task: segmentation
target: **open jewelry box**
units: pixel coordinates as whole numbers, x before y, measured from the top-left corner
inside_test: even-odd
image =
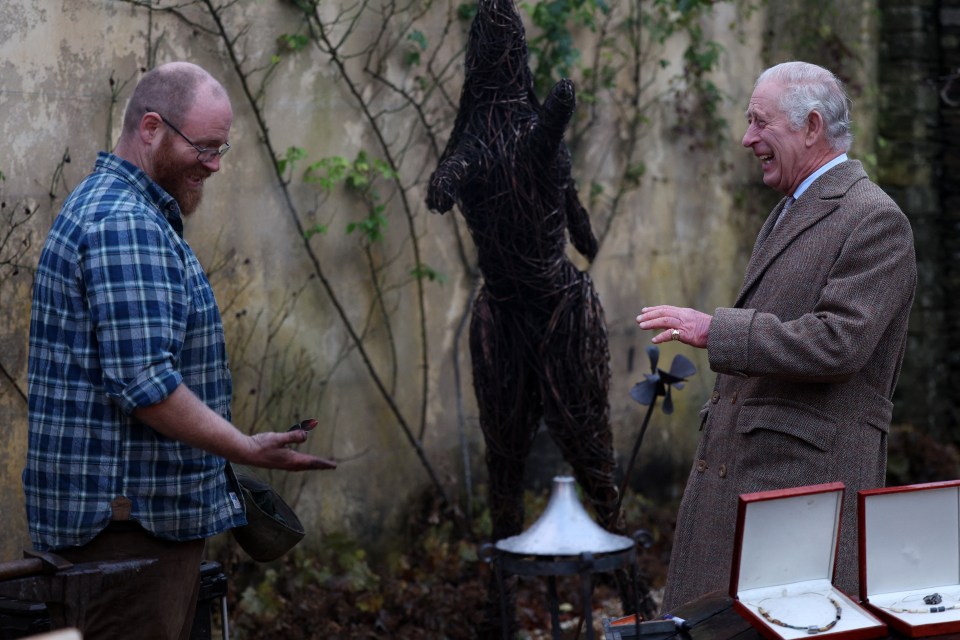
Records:
[[[960,480],[859,491],[858,501],[861,601],[896,630],[910,638],[960,632]]]
[[[887,635],[887,625],[832,584],[836,559],[844,485],[837,482],[826,484],[747,494],[739,496],[737,525],[730,588],[734,608],[769,640],[791,640],[814,635],[830,636],[831,640],[860,640]]]

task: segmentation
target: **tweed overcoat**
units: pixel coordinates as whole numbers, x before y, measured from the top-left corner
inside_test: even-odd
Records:
[[[868,178],[860,162],[849,159],[825,172],[794,202],[779,223],[774,225],[787,199],[780,202],[760,230],[734,307],[716,309],[710,328],[707,349],[711,369],[719,374],[712,394],[701,411],[701,439],[681,503],[663,605],[665,612],[710,591],[728,591],[739,494],[837,481],[845,483],[835,585],[850,594],[857,594],[856,491],[884,485],[887,437],[892,415],[892,397],[903,359],[909,314],[916,286],[916,264],[911,225],[892,199]]]

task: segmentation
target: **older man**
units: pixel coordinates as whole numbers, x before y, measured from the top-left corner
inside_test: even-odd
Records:
[[[218,170],[228,144],[233,109],[222,85],[197,65],[177,61],[145,73],[130,99],[116,151],[99,155],[93,172],[68,197],[44,245],[35,279],[29,353],[29,446],[23,480],[30,534],[37,550],[52,550],[74,562],[144,558],[158,559],[153,567],[117,591],[93,594],[82,631],[89,638],[188,638],[199,585],[199,569],[205,538],[245,523],[243,502],[227,460],[263,467],[293,470],[334,468],[336,463],[287,448],[306,439],[305,430],[247,436],[230,423],[231,386],[220,314],[206,275],[183,236],[183,218],[198,208],[206,179]]]
[[[716,309],[712,316],[692,309],[663,305],[644,308],[636,320],[642,329],[660,330],[653,343],[675,340],[707,350],[711,369],[719,373],[712,396],[702,409],[702,435],[680,508],[663,606],[666,611],[705,593],[728,588],[738,496],[743,493],[838,481],[846,484],[837,574],[839,588],[857,593],[856,491],[883,485],[893,395],[904,353],[908,318],[917,281],[912,229],[898,206],[867,176],[860,162],[847,158],[851,137],[849,101],[839,79],[823,68],[803,62],[789,62],[767,69],[757,80],[747,111],[747,129],[742,142],[759,159],[765,184],[784,195],[761,228],[734,306]]]

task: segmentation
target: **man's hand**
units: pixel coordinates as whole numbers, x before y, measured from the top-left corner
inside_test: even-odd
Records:
[[[285,432],[275,432],[259,433],[250,437],[251,444],[250,459],[241,462],[252,466],[293,471],[334,469],[338,466],[335,460],[322,458],[298,452],[289,447],[306,442],[309,431],[316,427],[317,423],[316,419],[306,419]]]
[[[291,447],[306,441],[309,431],[318,425],[315,419],[303,420],[288,431],[260,433],[249,437],[203,403],[182,383],[173,393],[160,403],[135,410],[134,416],[164,435],[238,463],[256,467],[294,471],[334,469],[338,466],[335,460],[321,458],[296,451]]]
[[[676,340],[698,348],[706,348],[708,339],[712,316],[689,308],[682,308],[666,305],[659,305],[650,307],[644,307],[636,320],[639,327],[645,330],[666,330],[653,337],[651,341],[655,344]]]

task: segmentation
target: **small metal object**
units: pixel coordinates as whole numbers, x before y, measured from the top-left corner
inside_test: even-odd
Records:
[[[942,603],[942,596],[938,593],[934,593],[923,597],[924,604],[931,605],[936,605]]]
[[[674,328],[671,332],[671,340],[675,341],[679,339],[681,334],[680,330],[676,328]]]

